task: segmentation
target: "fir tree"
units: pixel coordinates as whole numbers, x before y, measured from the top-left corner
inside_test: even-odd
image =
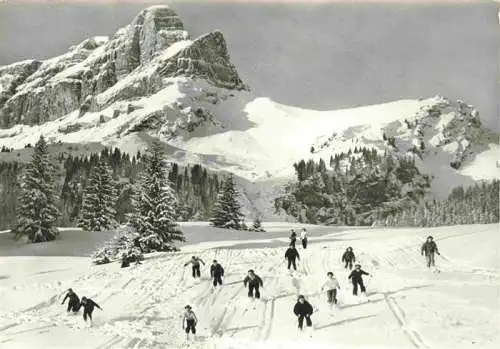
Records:
[[[124,254],[131,262],[143,259],[142,251],[138,243],[139,239],[139,234],[127,229],[120,229],[113,238],[97,250],[91,257],[94,264],[106,264],[123,257]]]
[[[117,226],[116,218],[116,211],[115,207],[118,199],[117,194],[116,187],[112,177],[112,171],[105,159],[101,159],[101,161],[93,168],[87,185],[83,194],[83,200],[81,212],[81,217],[77,225],[88,231],[96,231],[109,230]]]
[[[243,215],[240,211],[241,207],[238,201],[239,194],[235,185],[233,176],[229,175],[224,182],[223,186],[215,204],[213,212],[213,216],[210,220],[212,226],[223,228],[242,230],[243,229],[243,225],[242,221]]]
[[[57,205],[57,198],[54,183],[54,169],[50,162],[48,147],[43,135],[36,144],[33,153],[32,160],[27,167],[21,186],[21,194],[19,200],[17,223],[13,230],[17,237],[26,236],[32,242],[42,242],[54,240],[59,233],[54,225],[60,214]]]
[[[179,241],[185,241],[183,234],[175,220],[176,215],[177,201],[173,190],[170,186],[168,179],[168,167],[164,158],[164,154],[160,144],[155,142],[147,154],[142,155],[142,161],[146,162],[138,190],[133,201],[134,211],[131,216],[130,225],[140,234],[140,241],[144,248],[145,252],[155,251],[168,251],[175,250],[174,242]]]
[[[265,230],[263,229],[260,217],[256,217],[253,222],[252,226],[250,230],[257,232],[264,232]]]

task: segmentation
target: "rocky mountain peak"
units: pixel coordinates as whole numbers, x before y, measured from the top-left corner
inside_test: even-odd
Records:
[[[81,44],[71,47],[69,53],[44,61],[33,61],[0,67],[0,127],[7,128],[17,124],[41,124],[53,120],[77,110],[84,112],[89,110],[98,111],[115,102],[149,96],[161,90],[167,83],[169,78],[184,76],[188,78],[205,80],[215,87],[238,90],[247,89],[241,80],[235,67],[231,62],[224,37],[219,31],[204,35],[192,41],[179,16],[167,5],[150,6],[143,10],[125,27],[119,30],[109,39],[105,37],[95,37],[85,40]]]
[[[159,5],[157,6],[152,6],[141,11],[134,19],[131,24],[117,32],[114,40],[125,43],[126,50],[129,56],[123,70],[123,75],[126,75],[138,66],[150,62],[158,53],[167,48],[177,41],[189,39],[189,33],[185,31],[183,23],[176,13],[169,7],[165,5]]]

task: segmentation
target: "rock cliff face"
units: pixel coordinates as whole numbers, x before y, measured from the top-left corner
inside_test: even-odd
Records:
[[[18,63],[0,68],[0,127],[7,128],[17,124],[35,125],[59,118],[75,110],[83,114],[87,111],[99,111],[113,103],[127,99],[134,99],[156,93],[168,84],[165,78],[183,76],[195,79],[202,79],[217,87],[240,90],[246,89],[230,59],[223,35],[219,32],[210,33],[192,41],[176,13],[167,6],[154,6],[144,10],[135,17],[131,24],[121,29],[110,39],[102,37],[91,38],[72,48],[66,54],[44,61],[29,61]]]
[[[184,76],[201,77],[215,85],[231,89],[243,89],[244,85],[240,79],[235,68],[231,63],[224,38],[221,32],[217,31],[205,35],[197,39],[190,45],[165,62],[164,66],[159,69],[160,76]]]
[[[63,77],[65,71],[70,70],[84,61],[105,41],[97,38],[93,38],[84,41],[65,54],[42,62],[34,61],[15,76],[20,83],[15,85],[6,99],[0,102],[0,112],[1,126],[5,128],[15,124],[39,124],[65,114],[78,107],[81,98],[82,82],[77,76],[68,75]],[[19,63],[0,68],[0,79],[5,78]]]

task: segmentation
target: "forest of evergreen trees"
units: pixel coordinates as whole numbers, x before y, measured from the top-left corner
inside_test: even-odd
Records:
[[[100,158],[104,159],[112,169],[113,177],[118,187],[118,201],[116,209],[116,218],[118,222],[125,222],[127,214],[131,212],[133,189],[139,179],[138,174],[143,166],[140,153],[132,157],[116,148],[112,149],[105,148],[99,153],[93,153],[87,156],[75,156],[62,153],[56,154],[53,162],[55,166],[56,188],[58,195],[58,207],[61,213],[56,225],[61,227],[76,226],[79,218],[83,199],[83,192],[92,169],[96,166]],[[200,165],[195,165],[188,167],[181,167],[176,164],[172,164],[168,176],[178,197],[177,220],[208,220],[211,215],[213,205],[217,198],[221,182],[217,175],[210,173]],[[12,162],[0,162],[0,225],[0,229],[10,229],[16,220],[16,213],[17,199],[20,194],[20,185],[22,174],[26,167],[24,163]]]
[[[375,149],[357,148],[347,153],[336,154],[330,158],[328,168],[323,158],[319,162],[302,160],[294,165],[297,180],[286,187],[286,194],[275,200],[275,210],[283,211],[297,218],[300,222],[316,224],[366,225],[378,224],[393,226],[431,226],[457,224],[493,223],[499,221],[499,194],[498,181],[478,184],[468,188],[459,187],[453,190],[448,199],[443,201],[428,201],[428,197],[431,180],[428,176],[420,173],[412,157],[397,157],[386,153],[382,156],[377,153]]]
[[[357,148],[352,152],[338,154],[330,159],[329,169],[323,159],[318,162],[302,160],[294,165],[297,177],[297,182],[292,183],[286,188],[287,194],[275,200],[275,207],[277,211],[283,210],[296,218],[301,222],[316,224],[371,225],[377,217],[395,212],[400,207],[410,206],[423,198],[426,194],[430,186],[430,178],[420,173],[411,157],[395,157],[389,154],[380,155],[373,149]]]
[[[491,182],[477,183],[467,188],[460,186],[454,189],[447,199],[442,201],[427,201],[417,206],[413,206],[397,212],[386,217],[382,217],[376,224],[391,226],[434,226],[464,224],[487,224],[499,222],[499,197],[500,193],[499,188],[500,180],[495,180]]]

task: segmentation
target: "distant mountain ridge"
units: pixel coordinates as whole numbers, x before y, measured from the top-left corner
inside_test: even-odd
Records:
[[[272,216],[272,200],[280,190],[280,185],[294,177],[293,164],[301,159],[328,160],[332,156],[362,147],[413,157],[421,172],[432,177],[432,191],[439,197],[445,197],[455,185],[467,185],[477,180],[500,178],[498,134],[482,127],[478,110],[463,101],[452,101],[440,96],[419,100],[405,100],[371,106],[333,111],[316,111],[281,105],[269,99],[255,96],[241,78],[231,60],[223,34],[219,30],[192,39],[177,14],[166,5],[150,7],[140,12],[129,25],[117,31],[111,38],[96,36],[70,48],[68,53],[44,61],[30,60],[0,67],[0,147],[19,149],[35,141],[42,134],[52,143],[82,143],[114,146],[132,154],[143,149],[155,139],[163,141],[172,160],[181,163],[199,163],[212,170],[232,172],[240,178],[245,206],[251,211]]]

